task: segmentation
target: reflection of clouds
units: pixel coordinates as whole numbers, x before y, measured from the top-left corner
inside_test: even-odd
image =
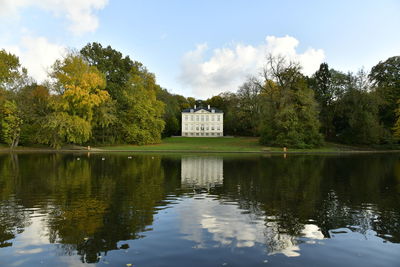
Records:
[[[279,254],[283,254],[288,257],[294,257],[300,255],[297,236],[293,236],[283,232],[277,220],[265,222],[266,216],[259,216],[243,211],[236,205],[230,204],[228,205],[219,200],[208,198],[206,194],[202,195],[197,195],[198,199],[190,198],[186,198],[180,205],[176,206],[180,215],[181,225],[181,230],[185,235],[186,239],[196,242],[196,248],[209,248],[217,246],[228,246],[240,248],[247,247],[252,247],[258,244],[267,245],[268,255]],[[306,224],[301,232],[301,236],[306,238],[319,240],[324,238],[323,234],[316,225],[310,224]]]
[[[263,239],[262,232],[264,228],[263,222],[263,218],[256,219],[252,218],[250,214],[242,214],[243,210],[234,205],[221,205],[220,201],[215,200],[208,198],[202,199],[186,199],[181,205],[177,206],[181,215],[181,231],[186,235],[186,239],[196,242],[198,248],[205,248],[211,245],[203,231],[206,230],[210,234],[213,241],[225,246],[232,245],[236,247],[253,247],[256,242],[263,243]]]
[[[320,230],[318,226],[313,224],[305,224],[303,229],[302,231],[302,235],[307,238],[320,240],[324,239],[324,235],[323,234]]]
[[[25,246],[40,246],[49,243],[48,236],[44,232],[47,227],[44,217],[35,216],[34,217],[32,213],[30,220],[30,225],[26,227],[23,232],[16,237],[14,247],[17,248],[17,253],[21,253],[21,252]]]
[[[218,157],[183,157],[181,160],[181,181],[183,187],[195,188],[199,187],[208,189],[217,185],[221,185],[223,182],[223,159]]]

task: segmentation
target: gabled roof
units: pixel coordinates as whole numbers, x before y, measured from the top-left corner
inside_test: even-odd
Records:
[[[211,113],[213,109],[214,111],[215,109],[214,113],[223,113],[223,111],[212,107],[210,109],[203,107],[199,107],[197,108],[191,108],[185,109],[181,112],[184,113],[190,113],[191,110],[193,110],[193,112],[197,112],[198,111],[203,110],[207,111]]]

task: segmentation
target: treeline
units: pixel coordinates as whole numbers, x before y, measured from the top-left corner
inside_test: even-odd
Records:
[[[12,147],[19,145],[44,144],[55,148],[59,148],[67,144],[114,144],[118,143],[141,144],[148,144],[161,142],[161,137],[179,133],[180,125],[180,111],[194,104],[194,99],[187,99],[182,96],[171,94],[157,84],[154,74],[150,73],[141,63],[133,60],[108,46],[104,47],[97,43],[90,43],[77,52],[71,52],[62,59],[56,61],[52,67],[47,81],[42,84],[38,84],[28,76],[27,70],[21,67],[18,57],[0,49],[0,136],[2,141]]]
[[[266,65],[261,76],[249,78],[239,89],[236,93],[224,93],[207,99],[206,103],[224,110],[224,132],[228,135],[238,135],[259,136],[262,144],[306,148],[320,146],[325,141],[356,145],[395,147],[400,137],[400,101],[400,56],[396,56],[380,62],[368,72],[361,70],[356,73],[345,73],[329,68],[328,63],[322,63],[319,69],[310,77],[304,76],[299,65],[282,57],[275,57],[269,56],[266,61]]]
[[[35,82],[21,65],[17,56],[0,49],[0,137],[2,142],[14,147],[18,145],[44,144],[56,148],[69,144],[148,144],[160,142],[163,137],[181,134],[181,110],[193,106],[197,101],[193,98],[172,94],[157,84],[154,74],[150,73],[140,62],[133,60],[110,47],[104,47],[98,43],[90,43],[79,51],[71,52],[61,59],[56,61],[49,72],[48,80],[40,85]],[[262,144],[303,148],[318,147],[325,141],[371,146],[375,145],[396,146],[400,135],[400,107],[400,56],[392,57],[375,65],[368,74],[364,69],[356,73],[345,73],[332,69],[324,62],[311,78],[302,74],[300,65],[283,57],[268,56],[261,76],[250,77],[235,93],[226,92],[203,101],[202,105],[210,105],[224,111],[224,135],[245,136],[259,136]]]

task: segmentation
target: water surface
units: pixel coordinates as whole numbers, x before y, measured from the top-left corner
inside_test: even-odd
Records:
[[[400,154],[382,155],[313,156],[217,155],[101,154],[60,154],[0,154],[0,266],[81,266],[85,265],[116,266],[223,266],[400,266]]]

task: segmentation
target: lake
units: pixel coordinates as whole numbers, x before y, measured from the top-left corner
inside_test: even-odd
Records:
[[[400,154],[328,155],[225,155],[131,154],[127,153],[101,154],[26,153],[22,154],[0,154],[0,266],[80,266],[87,265],[110,266],[358,266],[400,266]]]

